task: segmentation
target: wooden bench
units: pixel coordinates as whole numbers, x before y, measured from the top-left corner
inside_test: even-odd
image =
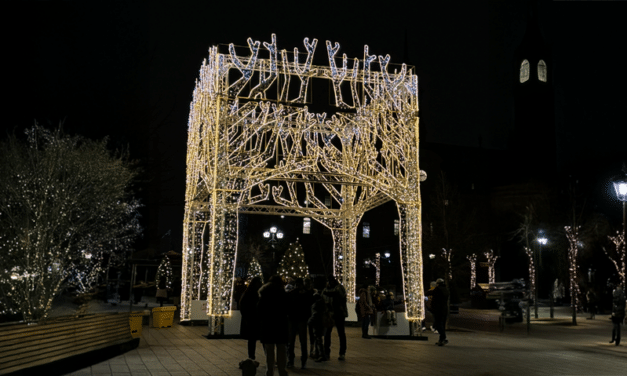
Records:
[[[67,316],[49,319],[42,323],[27,323],[5,324],[0,325],[0,375],[16,372],[29,368],[36,367],[70,358],[75,359],[79,356],[92,352],[117,349],[117,353],[138,347],[139,338],[134,339],[131,334],[130,317],[131,312],[118,313],[89,314],[81,317]]]

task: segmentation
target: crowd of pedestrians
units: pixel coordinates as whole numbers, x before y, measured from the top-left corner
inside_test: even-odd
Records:
[[[310,279],[299,278],[285,282],[280,276],[271,276],[266,284],[262,284],[261,279],[255,276],[240,298],[239,305],[242,318],[240,336],[248,341],[248,355],[253,361],[256,357],[255,351],[257,340],[262,343],[266,359],[268,376],[274,374],[275,364],[280,376],[287,376],[287,369],[295,366],[296,356],[295,351],[296,337],[298,336],[300,347],[300,367],[305,369],[309,357],[317,362],[328,361],[331,356],[331,343],[333,328],[337,331],[339,342],[339,360],[345,360],[346,348],[345,320],[348,315],[346,289],[333,277],[329,277],[325,287],[320,291],[315,290]],[[310,352],[306,351],[309,343]]]

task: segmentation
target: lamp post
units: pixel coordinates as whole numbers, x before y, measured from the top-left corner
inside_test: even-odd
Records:
[[[540,237],[536,239],[539,244],[538,259],[538,263],[539,267],[535,274],[535,289],[534,293],[535,297],[534,296],[535,304],[535,310],[534,314],[536,319],[538,318],[538,278],[539,270],[542,264],[541,259],[541,254],[542,246],[547,244],[548,240],[547,238],[541,235]]]
[[[267,239],[273,249],[272,254],[272,268],[273,266],[272,274],[274,274],[276,267],[275,249],[275,245],[282,239],[283,239],[284,235],[277,227],[273,226],[268,230],[264,231],[263,236]]]
[[[626,177],[619,178],[613,181],[613,185],[616,192],[617,197],[623,204],[623,237],[626,233],[626,225],[627,221],[626,216],[627,193],[627,167],[623,163],[623,171],[626,175]]]

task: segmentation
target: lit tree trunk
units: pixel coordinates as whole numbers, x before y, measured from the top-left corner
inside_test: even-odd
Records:
[[[611,256],[603,246],[603,250],[608,257],[612,262],[616,269],[620,279],[620,284],[623,288],[624,291],[626,286],[626,272],[627,254],[625,240],[625,234],[617,231],[617,235],[613,237],[608,235],[609,240],[614,244],[616,250],[615,257]]]
[[[470,287],[471,291],[476,285],[476,265],[477,255],[475,254],[471,254],[473,255],[468,255],[467,258],[469,260],[470,264],[471,272]]]
[[[570,226],[565,226],[566,236],[569,242],[568,258],[569,260],[569,268],[570,284],[571,298],[572,314],[573,324],[577,324],[577,319],[576,315],[578,307],[578,302],[579,288],[577,282],[577,267],[578,245],[578,233],[580,226],[575,227],[574,229]]]

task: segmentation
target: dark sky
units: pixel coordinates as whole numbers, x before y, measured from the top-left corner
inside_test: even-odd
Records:
[[[21,129],[33,123],[56,124],[63,119],[68,131],[98,138],[108,135],[119,144],[128,143],[134,152],[157,148],[172,172],[170,183],[175,201],[183,201],[186,138],[188,110],[198,70],[210,46],[221,43],[246,44],[246,37],[267,42],[275,32],[279,49],[302,48],[303,37],[318,38],[317,63],[326,64],[325,40],[339,42],[348,57],[362,57],[365,43],[377,55],[390,54],[394,63],[408,62],[417,67],[420,93],[421,141],[477,147],[481,138],[483,148],[504,149],[513,124],[513,52],[524,35],[527,1],[474,1],[350,2],[352,6],[323,2],[250,2],[180,1],[157,1],[141,2],[43,1],[21,2],[18,9],[5,13],[3,55],[6,63],[4,91],[10,99],[4,101],[4,129]],[[549,68],[556,94],[556,125],[562,160],[575,165],[587,155],[604,164],[626,157],[627,61],[625,50],[627,33],[626,2],[541,2],[539,18],[546,40],[553,53],[553,66]],[[145,140],[157,134],[156,144],[148,147]],[[172,217],[183,215],[173,208]]]

